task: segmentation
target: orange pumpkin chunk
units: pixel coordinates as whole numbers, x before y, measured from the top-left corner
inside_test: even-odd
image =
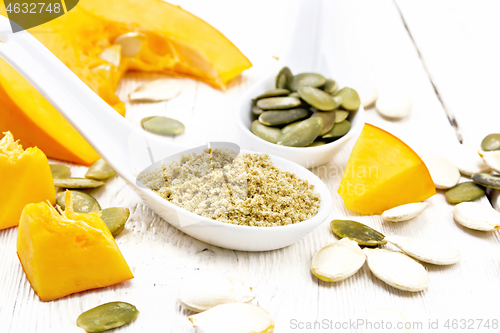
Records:
[[[405,204],[423,201],[436,193],[435,187],[429,172],[424,163],[416,153],[400,139],[381,129],[366,123],[352,151],[342,178],[338,192],[343,199],[347,209],[362,214],[379,214],[388,209]]]
[[[47,200],[52,203],[55,203],[55,189],[50,169],[47,158],[41,150],[35,147],[24,150],[20,144],[16,142],[10,132],[6,132],[4,137],[0,141],[0,230],[18,225],[22,210],[26,204]]]
[[[33,289],[42,301],[50,301],[74,293],[108,286],[131,279],[133,275],[107,227],[100,217],[98,212],[89,214],[75,213],[73,210],[70,192],[67,192],[65,199],[66,210],[61,216],[54,207],[44,202],[27,205],[23,210],[19,226],[17,245],[17,253],[25,273]]]

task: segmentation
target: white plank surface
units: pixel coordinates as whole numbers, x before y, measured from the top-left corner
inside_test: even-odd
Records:
[[[217,272],[239,279],[255,288],[258,295],[255,302],[269,311],[276,320],[276,332],[359,332],[355,327],[339,328],[293,329],[292,320],[305,323],[325,320],[342,323],[362,319],[369,311],[386,306],[402,311],[411,321],[422,322],[421,332],[428,331],[428,320],[439,320],[441,333],[446,319],[498,319],[497,301],[500,297],[500,289],[496,287],[499,273],[498,234],[487,234],[463,229],[452,220],[452,208],[440,193],[428,200],[430,207],[414,220],[398,224],[383,223],[379,216],[359,216],[346,210],[336,191],[350,151],[349,147],[333,159],[331,163],[313,170],[330,188],[334,197],[331,218],[351,218],[367,224],[385,233],[421,237],[440,240],[461,250],[464,257],[459,264],[448,267],[428,266],[430,285],[426,291],[418,293],[402,292],[386,285],[374,277],[365,266],[352,278],[337,284],[321,282],[309,273],[309,261],[313,254],[323,246],[336,240],[329,229],[329,219],[303,240],[285,249],[262,253],[239,252],[218,248],[198,241],[178,231],[147,208],[120,178],[112,179],[104,188],[92,191],[103,207],[126,206],[133,212],[124,232],[116,240],[136,277],[131,281],[99,290],[80,293],[49,303],[40,302],[29,286],[15,253],[16,228],[0,231],[0,332],[51,332],[58,329],[68,332],[81,312],[107,301],[122,300],[135,304],[142,313],[134,323],[116,332],[194,332],[187,317],[190,313],[180,308],[175,299],[177,287],[185,279],[195,274]],[[415,105],[410,118],[397,122],[382,119],[372,108],[366,111],[366,121],[391,131],[420,151],[442,152],[457,142],[454,130],[450,125],[395,4],[390,1],[367,1],[328,1],[324,14],[331,18],[327,28],[331,33],[330,48],[334,72],[346,79],[345,84],[354,84],[363,79],[372,80],[379,90],[391,88],[400,89],[411,97]],[[176,140],[195,145],[212,139],[239,142],[236,126],[232,126],[237,99],[244,90],[274,64],[273,55],[279,55],[278,41],[288,32],[284,28],[293,3],[282,1],[231,2],[222,0],[208,2],[187,0],[177,2],[217,27],[248,55],[255,67],[236,80],[226,92],[217,91],[201,83],[182,78],[184,89],[179,98],[165,103],[142,105],[127,105],[127,118],[136,123],[144,116],[155,114],[168,115],[179,119],[186,124],[187,132]],[[151,76],[133,73],[127,76],[120,86],[120,95],[123,99],[141,81]],[[86,169],[75,165],[72,169],[75,175],[83,175]]]

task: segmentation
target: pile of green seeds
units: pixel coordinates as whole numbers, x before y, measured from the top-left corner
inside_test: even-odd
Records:
[[[276,88],[268,91],[254,98],[251,110],[254,120],[251,126],[252,133],[264,140],[280,145],[294,147],[311,147],[323,145],[339,139],[349,132],[351,126],[349,120],[352,111],[357,111],[361,103],[358,93],[353,89],[348,87],[338,90],[337,82],[316,73],[304,73],[293,75],[289,67],[283,67],[276,77]]]

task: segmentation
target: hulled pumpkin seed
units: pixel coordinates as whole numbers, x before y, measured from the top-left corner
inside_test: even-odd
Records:
[[[485,173],[479,173],[472,175],[472,179],[475,183],[480,185],[486,187],[498,190],[500,190],[500,176],[498,175],[491,174]]]
[[[301,105],[300,99],[293,97],[273,97],[269,98],[264,98],[257,101],[257,107],[263,110],[275,110],[290,109]]]
[[[308,147],[316,147],[321,146],[326,144],[326,142],[320,141],[316,141],[307,146]]]
[[[349,132],[351,126],[349,121],[347,120],[342,120],[344,121],[335,124],[331,130],[322,136],[322,137],[326,139],[329,138],[337,139],[343,136]]]
[[[146,35],[140,32],[130,32],[119,36],[114,40],[113,44],[121,45],[122,49],[121,48],[122,55],[128,57],[132,57],[138,54],[141,50],[145,40],[146,40]]]
[[[171,118],[160,116],[152,116],[141,119],[141,123],[142,127],[147,131],[156,134],[164,136],[171,136],[180,134],[184,132],[185,126],[179,121]]]
[[[302,121],[298,121],[287,125],[281,129],[281,133],[284,134],[288,133],[290,131],[296,126],[298,126],[301,122]]]
[[[53,179],[58,178],[68,178],[71,174],[71,172],[70,168],[64,165],[58,164],[49,164]]]
[[[81,314],[77,320],[77,325],[88,332],[101,332],[122,326],[135,320],[139,313],[135,306],[124,302],[109,302],[93,308]]]
[[[72,195],[72,199],[73,207],[74,211],[78,213],[89,213],[101,210],[101,208],[98,202],[95,198],[88,194],[80,191],[70,191]],[[56,199],[56,204],[63,210],[65,210],[65,197],[66,191],[62,191],[57,194]]]
[[[445,192],[445,196],[448,202],[452,204],[456,204],[464,202],[472,201],[478,199],[484,195],[485,191],[480,187],[473,182],[465,182],[457,185]]]
[[[283,67],[278,74],[276,78],[276,88],[288,89],[289,83],[290,83],[292,78],[293,78],[293,75],[291,71],[288,67]]]
[[[359,245],[370,246],[374,246],[386,244],[385,236],[381,233],[371,228],[364,224],[355,221],[347,220],[332,220],[330,225],[332,232],[340,238],[346,237],[357,242]]]
[[[262,124],[270,126],[288,124],[303,118],[307,117],[308,111],[304,109],[290,109],[292,110],[280,111],[267,111],[263,113],[259,116],[259,120]]]
[[[277,143],[278,140],[282,133],[281,129],[269,127],[262,124],[261,124],[259,120],[256,120],[252,122],[251,131],[257,136],[266,141],[273,143]]]
[[[483,140],[482,139],[481,146],[482,150],[487,151],[491,151],[500,150],[500,133],[495,133],[487,135]]]
[[[348,111],[340,110],[336,110],[335,117],[335,123],[339,123],[345,120],[346,120],[349,115],[349,113]]]
[[[302,73],[292,77],[289,87],[291,91],[297,91],[302,87],[306,86],[313,87],[318,87],[322,86],[326,83],[326,79],[321,74],[313,73]]]
[[[115,175],[116,174],[114,170],[108,165],[106,163],[103,159],[99,159],[89,168],[85,175],[86,179],[87,178],[98,180],[104,180],[109,178]]]
[[[253,115],[253,116],[257,117],[261,115],[264,111],[256,106],[257,105],[253,105],[251,110]]]
[[[465,227],[476,230],[483,231],[492,231],[500,229],[500,213],[491,207],[489,207],[473,202],[463,202],[454,207],[453,213],[455,221]]]
[[[295,97],[300,98],[300,96],[298,92],[293,92],[288,95],[290,97]]]
[[[322,119],[323,121],[323,127],[319,135],[320,136],[324,135],[332,129],[335,123],[335,115],[336,111],[326,111],[328,112],[322,111],[317,111],[313,113],[312,117],[318,117]]]
[[[459,251],[445,244],[432,240],[417,238],[397,236],[387,236],[386,240],[400,249],[408,255],[418,260],[436,265],[449,265],[457,263],[460,259],[461,255]]]
[[[348,87],[344,87],[339,91],[335,94],[335,96],[343,98],[342,99],[340,104],[343,109],[350,111],[354,111],[358,110],[361,103],[360,98],[357,92],[353,89]]]
[[[113,236],[117,236],[124,228],[124,226],[129,217],[130,213],[129,208],[119,207],[114,207],[110,208],[107,208],[101,211],[100,217],[104,222],[110,231]]]
[[[335,101],[331,95],[319,89],[313,87],[307,86],[299,88],[298,92],[301,98],[306,102],[312,106],[319,110],[326,111],[332,110],[339,107],[339,104]]]
[[[269,90],[262,94],[254,98],[253,101],[256,101],[265,98],[273,97],[286,96],[290,94],[290,91],[286,89],[280,88],[275,88],[277,89],[273,89]]]
[[[302,121],[284,134],[279,137],[277,144],[285,146],[296,147],[305,147],[312,143],[317,138],[323,127],[323,119],[316,117]]]
[[[338,85],[336,81],[331,79],[326,79],[326,81],[323,87],[323,89],[326,93],[330,94],[334,94],[338,89]]]
[[[94,188],[99,187],[105,184],[104,182],[92,179],[84,178],[76,178],[69,177],[71,178],[58,178],[54,179],[54,185],[57,187],[74,189],[81,188]]]

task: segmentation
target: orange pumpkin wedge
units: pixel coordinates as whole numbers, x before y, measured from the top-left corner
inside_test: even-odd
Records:
[[[75,293],[91,289],[105,287],[131,279],[133,275],[108,228],[100,217],[98,212],[89,214],[75,213],[72,206],[71,194],[68,190],[65,199],[66,209],[62,215],[58,213],[54,207],[44,202],[28,205],[24,208],[19,225],[17,244],[17,253],[25,273],[33,289],[42,301],[49,301]]]
[[[386,210],[405,204],[423,201],[436,193],[435,187],[429,172],[423,161],[413,150],[397,137],[379,128],[366,123],[352,151],[342,178],[338,192],[341,196],[347,209],[362,214],[380,214]]]

